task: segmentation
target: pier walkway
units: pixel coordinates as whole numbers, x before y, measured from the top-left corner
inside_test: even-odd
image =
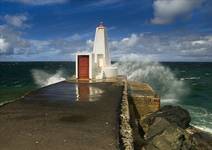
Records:
[[[3,150],[81,150],[79,149],[85,150],[118,149],[119,137],[118,122],[119,106],[122,95],[123,86],[112,83],[71,83],[65,81],[39,89],[16,101],[0,107],[0,149]]]

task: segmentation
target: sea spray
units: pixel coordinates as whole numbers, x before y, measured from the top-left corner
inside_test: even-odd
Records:
[[[202,78],[198,77],[188,77],[176,79],[178,78],[175,75],[169,68],[164,66],[160,63],[155,61],[150,61],[155,59],[142,56],[129,55],[123,57],[116,63],[113,65],[117,66],[119,74],[127,76],[128,80],[147,83],[151,85],[161,97],[161,101],[162,105],[166,104],[170,104],[179,105],[188,110],[192,118],[191,125],[195,126],[195,127],[207,132],[212,133],[212,113],[202,107],[193,106],[189,105],[185,105],[183,101],[187,95],[190,91],[187,84],[185,80],[198,80]]]
[[[66,80],[65,79],[64,74],[62,70],[58,70],[55,74],[44,72],[46,71],[34,69],[30,72],[32,72],[32,75],[35,82],[38,86],[42,87],[53,84],[58,82]]]
[[[180,97],[187,93],[188,89],[186,88],[185,84],[182,80],[178,80],[175,76],[173,72],[167,67],[164,66],[158,62],[153,61],[152,62],[150,58],[136,55],[130,55],[122,57],[117,63],[113,65],[117,66],[119,74],[127,76],[128,80],[140,82],[144,82],[150,84],[160,95],[162,99],[162,101],[167,102],[174,102],[180,99]]]

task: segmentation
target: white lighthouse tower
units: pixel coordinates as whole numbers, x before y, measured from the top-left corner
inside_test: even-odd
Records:
[[[104,23],[100,23],[100,25],[96,28],[95,39],[94,38],[93,52],[91,53],[77,53],[76,56],[76,78],[79,79],[100,79],[115,78],[117,75],[117,68],[111,66],[110,52],[109,51],[107,38],[107,34],[106,27],[102,24]]]
[[[101,64],[97,64],[103,67],[108,66],[112,65],[111,64],[111,63],[108,47],[107,38],[107,34],[105,26],[104,28],[102,21],[99,26],[96,29],[95,38],[93,48],[93,52],[95,56],[95,63],[99,63],[98,62]]]

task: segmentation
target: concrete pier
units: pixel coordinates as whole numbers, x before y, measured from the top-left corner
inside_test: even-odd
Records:
[[[10,103],[0,107],[0,149],[3,150],[60,150],[77,150],[81,149],[84,150],[119,149],[119,107],[122,96],[123,86],[119,84],[109,83],[72,83],[64,81],[38,90],[31,93],[15,102]]]

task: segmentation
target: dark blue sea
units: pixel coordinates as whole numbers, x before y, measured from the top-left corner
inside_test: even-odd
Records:
[[[135,79],[140,81],[149,83],[158,93],[161,97],[162,105],[169,104],[182,106],[187,109],[190,113],[192,117],[192,125],[197,127],[208,132],[212,133],[212,63],[201,63],[181,62],[173,63],[175,62],[159,63],[146,63],[138,64],[126,62],[115,64],[119,66],[119,73],[127,75],[129,80]],[[67,79],[74,75],[75,69],[75,62],[0,62],[0,103],[5,103],[9,101],[14,100],[22,96],[26,93],[44,86]]]

